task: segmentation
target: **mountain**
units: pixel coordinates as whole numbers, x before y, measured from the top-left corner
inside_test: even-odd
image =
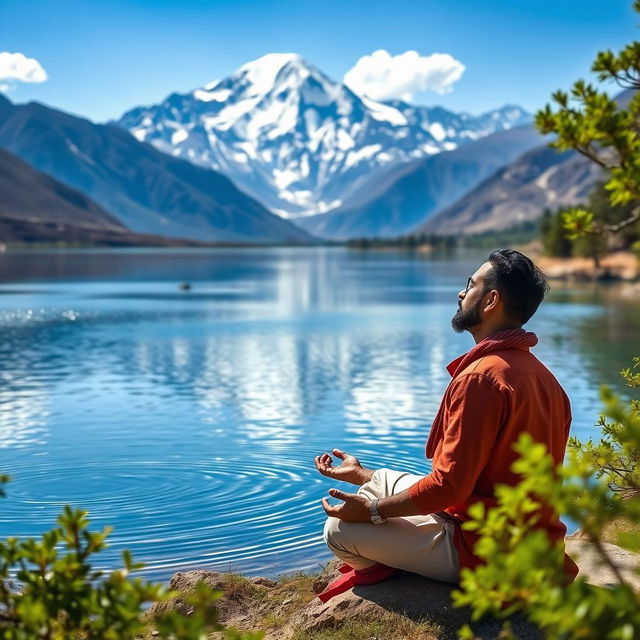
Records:
[[[0,149],[0,215],[4,218],[18,218],[29,219],[35,222],[45,222],[114,231],[125,231],[126,229],[119,221],[85,195],[32,168],[13,154]]]
[[[88,239],[97,234],[119,235],[127,232],[124,226],[115,218],[83,194],[60,183],[52,178],[33,169],[14,155],[0,149],[0,241],[7,242],[51,241],[53,238],[62,239],[63,231],[70,232],[76,242],[81,238]]]
[[[191,243],[158,236],[136,234],[128,230],[114,217],[81,192],[77,191],[34,169],[14,155],[0,148],[0,243],[75,243],[117,246],[180,246],[198,243]]]
[[[430,215],[452,203],[496,170],[512,161],[525,151],[540,144],[544,138],[528,125],[493,134],[450,151],[446,151],[415,162],[397,166],[380,179],[372,180],[352,196],[351,200],[342,208],[327,213],[296,220],[298,224],[314,235],[331,239],[346,239],[356,237],[392,237],[406,234]]]
[[[285,217],[295,217],[324,212],[339,207],[359,188],[396,165],[455,148],[495,132],[530,122],[531,116],[518,107],[510,106],[476,117],[466,114],[455,114],[439,107],[415,107],[400,101],[384,103],[357,95],[346,86],[332,80],[298,55],[273,53],[246,64],[229,77],[186,94],[173,93],[161,104],[133,109],[122,116],[117,124],[131,132],[138,140],[148,142],[166,153],[221,172],[276,213]]]
[[[0,146],[13,153],[33,167],[86,194],[115,216],[127,227],[136,232],[196,240],[202,242],[257,242],[310,241],[307,234],[269,211],[260,204],[236,188],[229,179],[215,172],[169,156],[137,140],[121,128],[95,124],[87,120],[66,114],[34,102],[15,106],[0,94]]]
[[[499,170],[450,206],[446,208],[420,226],[414,231],[449,235],[470,234],[507,229],[525,221],[534,220],[541,216],[545,208],[555,209],[566,206],[572,206],[585,202],[596,183],[603,179],[602,171],[596,164],[573,151],[561,153],[545,145],[534,149],[524,154],[509,165]]]

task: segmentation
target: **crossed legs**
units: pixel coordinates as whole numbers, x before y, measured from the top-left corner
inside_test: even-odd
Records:
[[[381,526],[366,522],[350,523],[329,516],[324,527],[324,537],[328,546],[338,558],[355,569],[365,569],[378,563],[415,573],[431,578],[457,584],[459,577],[458,555],[453,542],[454,524],[445,520],[434,514],[414,516],[390,518]],[[385,469],[377,469],[369,481],[358,488],[358,492],[370,499],[381,498],[401,492],[419,480],[421,476]]]

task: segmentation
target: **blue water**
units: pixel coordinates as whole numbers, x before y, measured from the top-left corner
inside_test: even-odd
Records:
[[[391,466],[419,473],[429,471],[423,446],[448,377],[443,365],[472,346],[471,336],[452,333],[449,322],[456,309],[456,294],[484,258],[483,254],[433,258],[390,253],[359,253],[340,248],[305,249],[24,251],[0,254],[0,469],[14,476],[0,510],[0,535],[32,536],[50,527],[65,502],[89,510],[93,526],[115,525],[110,547],[96,564],[105,569],[118,567],[121,550],[130,547],[150,578],[165,579],[178,569],[209,568],[271,574],[316,567],[328,558],[320,537],[324,517],[319,501],[332,484],[314,471],[313,456],[337,446],[356,454],[369,466]],[[639,303],[619,288],[586,285],[579,289],[557,286],[529,326],[541,339],[534,352],[554,371],[573,399],[574,433],[583,438],[596,434],[599,383],[616,383],[616,371],[630,364],[631,354],[640,354]],[[181,280],[193,284],[189,292],[179,290]]]

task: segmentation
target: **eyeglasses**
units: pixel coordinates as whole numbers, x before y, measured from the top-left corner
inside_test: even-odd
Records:
[[[472,277],[469,277],[464,291],[465,295],[469,290],[472,285]]]

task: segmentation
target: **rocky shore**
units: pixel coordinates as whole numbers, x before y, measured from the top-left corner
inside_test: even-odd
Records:
[[[564,258],[556,258],[540,255],[534,257],[535,262],[544,272],[547,277],[554,280],[583,281],[616,281],[640,284],[640,260],[631,252],[616,252],[603,257],[600,262],[600,267],[595,267],[593,259],[580,257]]]
[[[333,561],[317,575],[300,574],[273,580],[262,577],[249,578],[234,574],[205,571],[178,572],[171,579],[169,587],[188,596],[200,581],[225,593],[218,606],[221,621],[227,626],[243,630],[264,630],[266,640],[447,640],[457,638],[457,631],[469,618],[469,610],[454,608],[451,603],[452,585],[406,573],[375,585],[357,587],[323,604],[316,596],[337,574],[338,563]],[[578,533],[566,539],[567,551],[580,566],[580,573],[592,584],[603,587],[615,584],[615,578],[610,570],[601,566],[591,543]],[[607,548],[622,574],[634,587],[640,590],[640,575],[633,569],[640,566],[640,555],[631,553],[610,543],[606,543]],[[487,640],[497,638],[502,624],[489,618],[472,624],[477,639]],[[523,618],[515,617],[511,622],[518,639],[541,638],[540,632]],[[170,610],[177,610],[188,615],[190,607],[179,597],[171,601],[154,605],[149,612],[150,616]],[[151,630],[146,638],[152,639],[155,633]]]

